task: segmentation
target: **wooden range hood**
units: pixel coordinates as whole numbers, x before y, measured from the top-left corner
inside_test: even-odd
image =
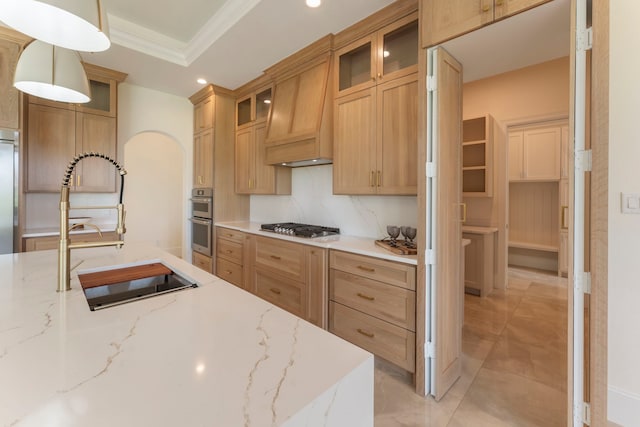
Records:
[[[331,76],[333,35],[330,34],[288,57],[265,71],[275,82],[271,110],[268,122],[265,146],[267,164],[295,167],[332,163],[333,151],[333,123],[332,80]]]

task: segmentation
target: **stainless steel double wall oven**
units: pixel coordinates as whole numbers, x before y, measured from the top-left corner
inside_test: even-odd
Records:
[[[208,256],[212,256],[213,241],[212,237],[213,227],[213,188],[194,188],[192,191],[191,203],[192,211],[192,216],[190,220],[192,224],[192,237],[191,244],[192,250]]]

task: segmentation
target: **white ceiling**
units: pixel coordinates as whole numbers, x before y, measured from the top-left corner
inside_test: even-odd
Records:
[[[201,77],[214,84],[233,89],[259,76],[263,70],[328,33],[336,33],[393,2],[393,0],[325,0],[318,9],[307,8],[303,0],[184,0],[177,2],[150,0],[103,0],[109,16],[112,45],[106,52],[81,54],[85,61],[128,73],[127,82],[181,96],[189,96],[201,88],[195,81]],[[569,54],[569,0],[556,0],[550,3],[446,43],[445,47],[462,62],[465,68],[465,82],[564,56]]]
[[[393,2],[393,0],[325,0],[319,8],[309,9],[303,0],[184,0],[177,2],[146,0],[103,0],[109,16],[112,46],[107,52],[81,54],[85,61],[128,73],[127,82],[187,97],[201,88],[195,81],[201,77],[214,84],[233,89],[259,76],[263,70],[329,33],[336,33]]]

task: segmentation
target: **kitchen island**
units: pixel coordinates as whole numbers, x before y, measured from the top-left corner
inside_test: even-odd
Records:
[[[0,426],[32,426],[53,425],[76,426],[317,426],[373,426],[373,355],[159,249],[128,244],[121,249],[108,248],[73,250],[71,258],[71,292],[56,293],[57,251],[42,251],[0,256],[0,270],[4,276],[0,284]],[[149,260],[159,261],[198,284],[197,288],[175,292],[92,312],[79,285],[77,273],[107,266],[129,265]]]

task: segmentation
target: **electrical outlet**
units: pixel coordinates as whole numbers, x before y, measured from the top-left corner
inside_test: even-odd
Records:
[[[621,209],[622,213],[640,214],[640,194],[636,193],[621,193]]]

